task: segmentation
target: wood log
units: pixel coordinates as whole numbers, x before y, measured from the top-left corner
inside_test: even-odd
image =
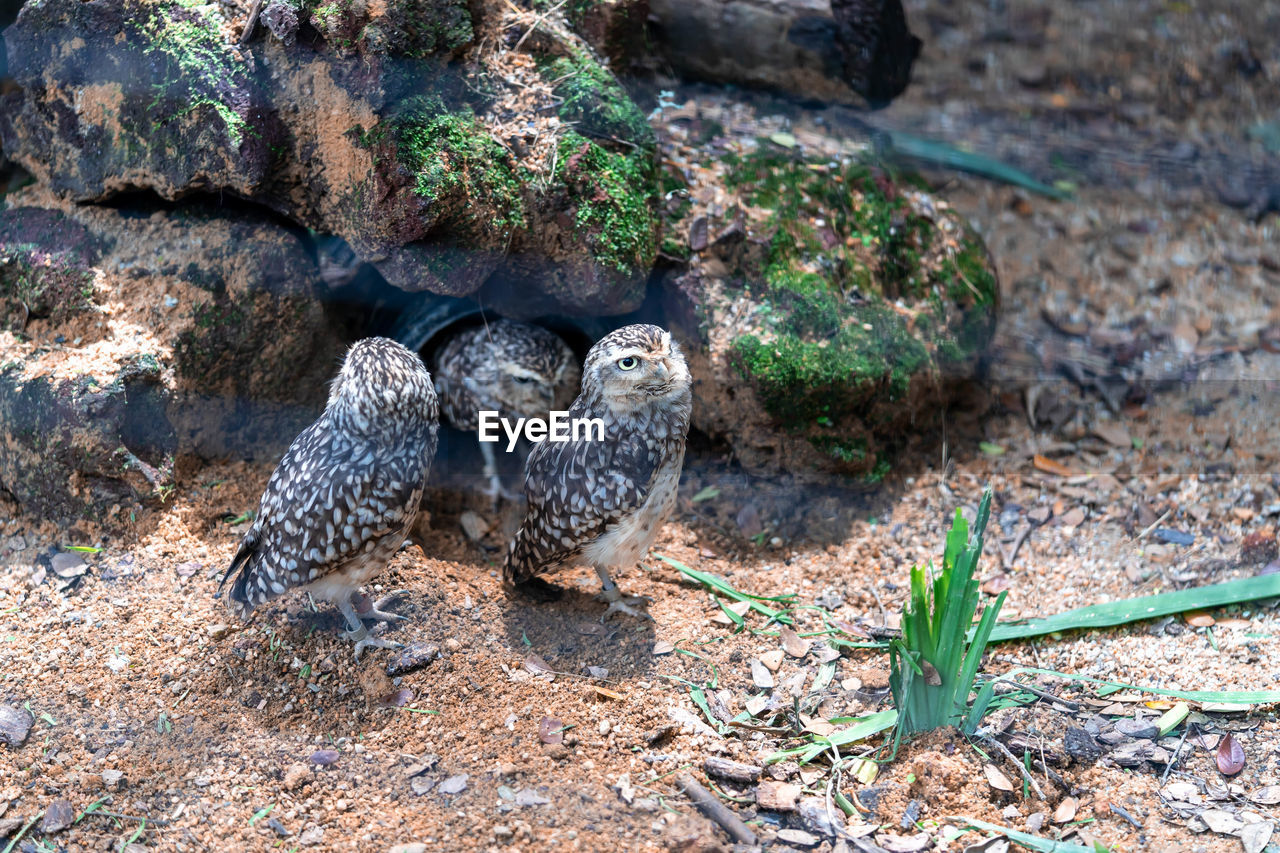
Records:
[[[901,0],[650,0],[652,41],[671,68],[681,75],[706,80],[782,91],[804,99],[883,107],[904,90],[922,42],[909,31]]]

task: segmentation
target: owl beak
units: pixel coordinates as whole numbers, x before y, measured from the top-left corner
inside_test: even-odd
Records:
[[[656,377],[660,380],[664,381],[668,379],[670,375],[670,363],[668,359],[664,358],[660,358],[653,361],[653,366]]]

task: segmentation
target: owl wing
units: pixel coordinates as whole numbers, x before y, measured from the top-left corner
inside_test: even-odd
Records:
[[[519,583],[546,569],[568,562],[580,554],[581,549],[645,502],[658,467],[659,457],[648,447],[642,435],[632,433],[616,441],[542,441],[535,446],[527,462],[525,492],[529,504],[526,519],[513,542],[504,571],[508,582]]]
[[[421,460],[408,453],[401,455],[378,454],[367,444],[354,442],[317,422],[298,436],[274,472],[263,495],[257,520],[242,542],[222,582],[238,572],[229,596],[246,612],[288,588],[305,584],[337,569],[362,552],[369,552],[383,536],[403,528],[417,511],[425,481]]]

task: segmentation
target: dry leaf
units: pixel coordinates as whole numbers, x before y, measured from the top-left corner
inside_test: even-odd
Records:
[[[756,800],[759,808],[777,811],[792,811],[796,809],[797,803],[802,790],[800,785],[763,780],[759,783],[756,790]]]
[[[1011,588],[1012,582],[1008,574],[999,573],[992,576],[983,582],[980,587],[982,592],[988,595],[996,595],[1000,592]]]
[[[1216,753],[1216,761],[1218,768],[1223,775],[1230,776],[1237,774],[1242,770],[1246,762],[1245,754],[1238,740],[1232,734],[1228,733],[1221,738]]]
[[[826,720],[820,719],[809,719],[803,727],[803,730],[812,733],[821,737],[825,737],[833,733],[837,728]]]
[[[1124,425],[1117,422],[1101,422],[1093,425],[1092,433],[1115,447],[1128,450],[1133,449],[1131,437]]]
[[[613,690],[598,686],[593,686],[593,690],[597,695],[616,700],[622,700],[625,696],[621,693]]]
[[[664,640],[658,640],[653,647],[652,654],[655,656],[665,655],[673,652],[675,648],[673,644]]]
[[[750,666],[753,682],[759,689],[770,689],[774,687],[775,683],[772,674],[759,659],[751,659]]]
[[[1078,472],[1065,465],[1047,457],[1041,454],[1035,454],[1033,457],[1033,464],[1035,468],[1041,471],[1059,476],[1066,477],[1075,476]]]
[[[935,667],[926,660],[921,660],[920,665],[926,684],[933,686],[940,686],[942,682],[941,676]]]
[[[998,768],[994,765],[989,763],[984,765],[983,769],[988,782],[995,789],[1011,793],[1014,789],[1014,785],[1010,779]]]
[[[1209,613],[1202,611],[1189,611],[1183,614],[1185,622],[1194,627],[1209,627],[1214,625],[1216,620]]]
[[[1260,853],[1266,849],[1274,831],[1274,821],[1259,821],[1246,824],[1240,829],[1239,836],[1245,853]]]
[[[536,674],[551,673],[552,669],[540,656],[531,654],[527,656],[524,662],[524,668],[530,672]]]
[[[1252,802],[1262,805],[1274,805],[1280,803],[1280,785],[1269,785],[1258,789],[1248,795],[1248,799]]]
[[[538,732],[539,740],[545,744],[560,744],[563,740],[563,724],[560,720],[553,718],[544,716],[539,723]]]
[[[810,648],[810,641],[801,638],[793,629],[786,626],[782,626],[779,632],[783,647],[787,654],[796,658],[803,658],[808,652]]]
[[[577,624],[577,632],[583,635],[594,636],[603,636],[606,631],[605,626],[598,622],[586,622]]]
[[[1058,805],[1055,811],[1052,819],[1054,823],[1061,824],[1069,823],[1074,820],[1077,814],[1079,806],[1079,799],[1075,797],[1065,797]]]

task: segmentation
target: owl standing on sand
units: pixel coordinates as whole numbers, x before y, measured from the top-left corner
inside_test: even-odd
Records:
[[[255,607],[293,588],[304,589],[316,598],[334,602],[345,617],[357,658],[364,647],[396,647],[392,642],[370,637],[361,619],[399,620],[405,617],[383,612],[358,591],[360,586],[379,574],[401,545],[416,516],[436,448],[439,408],[429,372],[416,354],[387,338],[367,338],[352,345],[334,382],[323,414],[294,440],[268,482],[255,522],[244,538],[221,583],[235,575],[228,603],[245,620]]]
[[[569,418],[600,418],[605,426],[603,441],[592,431],[575,441],[543,441],[534,446],[526,467],[527,513],[509,548],[504,568],[504,580],[512,588],[543,600],[558,597],[561,591],[536,576],[561,567],[586,564],[597,570],[609,606],[604,616],[616,611],[641,616],[633,607],[644,599],[625,599],[610,577],[609,569],[632,566],[644,557],[675,504],[692,404],[691,378],[683,355],[670,333],[654,325],[631,325],[612,332],[593,346],[584,363],[581,393],[568,411]]]
[[[514,421],[519,418],[546,417],[551,410],[563,409],[571,403],[581,377],[580,369],[573,352],[563,340],[549,330],[530,324],[501,319],[495,322],[464,330],[450,338],[432,357],[432,370],[445,419],[458,430],[474,432],[478,429],[480,410],[497,411],[500,417]],[[480,442],[487,486],[483,491],[495,504],[504,493],[498,473],[492,443]]]

